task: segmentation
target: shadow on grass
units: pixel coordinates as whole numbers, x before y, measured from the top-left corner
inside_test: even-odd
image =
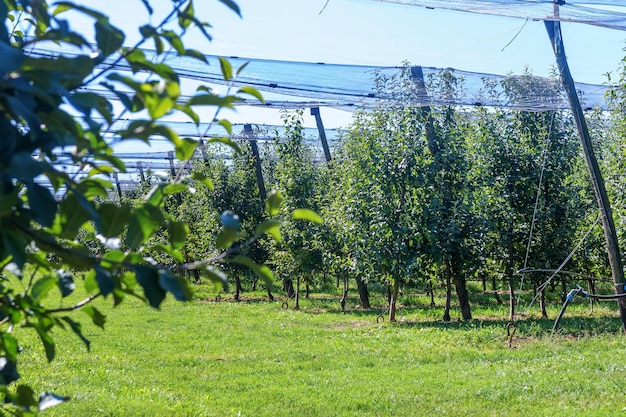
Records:
[[[385,297],[377,294],[371,297],[372,309],[361,309],[358,297],[354,296],[348,297],[344,311],[339,304],[340,296],[328,294],[311,294],[310,298],[301,298],[299,311],[305,314],[338,314],[351,317],[355,320],[404,327],[444,329],[449,330],[470,331],[482,328],[499,328],[507,335],[506,327],[511,322],[504,318],[506,314],[506,306],[498,304],[492,294],[481,294],[473,300],[473,311],[475,318],[467,321],[456,319],[446,322],[441,319],[444,309],[442,305],[431,306],[429,298],[425,296],[409,296],[402,299],[398,309],[399,322],[388,323],[388,308]],[[614,314],[598,313],[593,316],[586,314],[574,313],[565,315],[560,322],[556,335],[567,337],[579,337],[599,335],[613,335],[622,333],[622,326],[620,318]],[[543,337],[553,335],[554,318],[523,317],[515,322],[516,337]],[[283,296],[276,296],[273,302],[260,292],[256,294],[242,295],[240,301],[234,301],[231,295],[224,295],[217,299],[204,299],[210,302],[232,302],[246,304],[277,304],[286,309],[293,309],[294,300]]]

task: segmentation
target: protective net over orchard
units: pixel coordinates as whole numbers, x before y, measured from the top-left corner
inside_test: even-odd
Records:
[[[471,72],[453,68],[440,68],[414,64],[379,66],[350,65],[312,62],[299,62],[226,56],[234,69],[245,67],[232,78],[225,81],[219,55],[202,55],[208,66],[197,59],[171,52],[160,56],[188,83],[235,87],[252,86],[263,92],[266,100],[247,99],[233,105],[284,109],[328,107],[351,111],[386,106],[411,106],[415,107],[447,105],[496,107],[528,111],[539,111],[569,109],[570,105],[558,77],[539,77],[529,72],[522,74],[495,74]],[[531,0],[358,0],[363,2],[372,1],[438,9],[443,9],[535,20],[554,20],[587,24],[626,31],[626,9],[622,1],[608,0],[563,1]],[[575,83],[583,108],[609,109],[606,99],[608,87],[604,85]],[[145,159],[139,159],[134,155],[136,162],[128,167],[163,169],[170,167],[171,155],[166,152],[145,153]],[[172,128],[186,137],[203,138],[223,134],[201,127],[172,120]],[[280,131],[281,126],[255,126],[255,135],[243,134],[242,128],[235,126],[233,140],[257,140],[272,139],[268,132]],[[79,51],[51,43],[34,45],[31,51],[33,56],[71,55]],[[129,72],[133,70],[125,61],[111,57],[100,65],[122,72]],[[118,96],[94,83],[84,89],[95,91],[112,100],[118,100]],[[395,79],[405,80],[405,89],[384,89],[385,83]],[[454,79],[455,89],[441,89],[441,80]],[[154,50],[142,49],[148,60],[154,60],[157,54]],[[336,140],[340,132],[328,131],[330,140]],[[315,131],[311,130],[308,136],[315,136]],[[129,121],[117,120],[118,125]]]
[[[513,75],[501,75],[464,71],[459,69],[409,65],[399,66],[369,66],[283,61],[235,57],[227,57],[234,68],[245,67],[234,79],[224,81],[218,56],[204,55],[208,66],[197,60],[170,53],[166,62],[184,78],[202,83],[239,87],[252,86],[264,92],[277,94],[281,98],[267,100],[263,103],[255,100],[246,100],[238,105],[284,108],[332,107],[347,110],[378,107],[382,105],[425,106],[448,105],[501,107],[529,111],[540,111],[570,108],[562,92],[559,80],[555,77],[541,77],[530,74]],[[380,81],[402,76],[406,73],[413,74],[421,73],[422,79],[414,78],[417,85],[424,84],[425,88],[411,91],[410,94],[390,95],[379,88]],[[579,91],[585,107],[608,108],[605,100],[606,86],[582,83],[577,83],[576,87]],[[445,74],[454,76],[460,86],[454,93],[438,91],[436,79]],[[39,56],[63,53],[52,48],[34,48],[33,54]],[[121,71],[131,71],[130,67],[124,63],[105,62],[101,65],[113,65],[114,69]],[[143,50],[147,57],[153,56],[155,51]]]
[[[373,1],[423,7],[427,8],[452,10],[491,15],[536,20],[547,20],[580,23],[620,30],[626,30],[626,6],[622,0],[361,0],[365,1]]]

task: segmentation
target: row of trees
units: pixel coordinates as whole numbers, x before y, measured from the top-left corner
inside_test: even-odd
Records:
[[[595,222],[595,211],[568,112],[533,113],[505,110],[449,106],[414,108],[384,105],[375,111],[358,113],[330,164],[314,164],[304,140],[301,111],[285,115],[286,130],[258,153],[254,141],[238,145],[225,138],[216,140],[238,151],[232,159],[208,158],[188,176],[181,170],[166,182],[146,180],[144,188],[120,204],[108,200],[112,176],[125,170],[124,162],[116,156],[111,142],[162,137],[170,142],[181,162],[193,156],[197,142],[180,136],[163,119],[175,114],[199,125],[201,107],[210,107],[227,136],[233,131],[230,122],[218,118],[219,110],[251,95],[263,99],[257,91],[248,87],[220,96],[207,85],[185,95],[178,75],[165,59],[173,54],[206,62],[201,53],[185,46],[184,36],[193,30],[210,40],[209,24],[197,15],[193,0],[175,0],[155,11],[150,0],[138,0],[147,14],[134,46],[125,46],[126,35],[100,11],[62,0],[50,8],[46,1],[7,0],[0,2],[0,52],[0,265],[2,277],[16,276],[22,282],[18,288],[8,279],[0,283],[0,394],[5,398],[0,412],[26,416],[66,400],[52,393],[35,394],[29,386],[19,384],[17,329],[36,332],[50,361],[55,357],[54,328],[73,330],[87,348],[91,345],[70,313],[81,309],[97,326],[104,327],[105,317],[91,304],[94,299],[107,296],[116,306],[128,296],[138,296],[158,308],[168,292],[180,300],[190,300],[189,283],[173,272],[176,267],[197,281],[203,275],[225,286],[227,269],[233,272],[236,297],[247,275],[252,286],[261,278],[271,299],[275,271],[298,307],[299,290],[330,273],[344,282],[344,307],[350,278],[356,281],[362,306],[369,307],[368,285],[383,283],[389,290],[390,318],[394,320],[396,300],[402,286],[444,286],[448,295],[444,319],[449,319],[453,288],[465,319],[472,317],[466,281],[474,277],[492,280],[494,289],[505,282],[511,292],[511,315],[518,268],[536,266],[553,269]],[[619,226],[626,220],[622,177],[624,169],[622,146],[626,130],[626,77],[623,73],[610,97],[616,110],[612,117],[598,113],[588,114],[605,171],[610,172],[609,185]],[[379,78],[379,89],[398,98],[422,94],[426,84],[446,97],[463,85],[450,71],[425,81],[417,67],[397,78]],[[590,275],[602,276],[607,270],[600,230],[596,227],[572,260],[571,269]],[[529,75],[509,78],[502,86],[510,97],[535,89],[551,89]],[[50,299],[57,289],[64,299],[81,283],[89,297],[74,304],[53,307]],[[67,150],[72,164],[80,167],[84,175],[70,176],[56,165],[60,149]],[[72,54],[41,57],[30,56],[32,46],[59,45]],[[69,16],[79,14],[93,22],[92,34],[73,31]],[[238,75],[226,60],[220,60],[225,82]],[[147,58],[139,48],[153,44],[157,55]],[[233,0],[218,0],[238,15],[240,10]],[[501,94],[496,86],[486,83],[483,94]],[[128,117],[134,121],[118,129],[117,119]],[[121,61],[130,70],[118,73],[112,69]],[[84,91],[97,82],[102,90]],[[262,172],[265,183],[259,183],[256,172]]]
[[[274,141],[263,144],[259,152],[265,188],[276,191],[285,198],[284,211],[305,206],[320,214],[326,223],[317,227],[295,221],[285,224],[279,240],[258,240],[240,250],[256,263],[270,265],[282,280],[284,291],[298,303],[299,290],[331,275],[343,283],[345,303],[349,280],[355,281],[363,308],[369,308],[368,284],[375,283],[388,287],[389,317],[393,321],[399,292],[403,286],[416,286],[432,293],[432,288],[442,286],[447,294],[443,320],[450,320],[451,301],[455,292],[463,320],[472,318],[467,282],[476,279],[491,283],[491,290],[507,289],[511,316],[515,315],[516,295],[522,276],[536,288],[587,236],[565,269],[589,277],[607,277],[608,272],[601,227],[596,225],[597,211],[578,144],[576,131],[568,110],[530,112],[503,108],[467,108],[451,105],[419,108],[384,104],[375,110],[356,113],[351,125],[333,152],[333,160],[327,163],[313,163],[313,149],[304,137],[301,111],[284,113],[285,132],[274,132]],[[203,214],[233,210],[241,217],[241,234],[253,235],[255,225],[265,220],[255,165],[257,155],[246,141],[231,162],[211,160],[196,167],[215,180],[215,189],[186,196],[177,206],[177,215],[193,224],[186,250],[191,259],[201,259],[212,249],[218,218]],[[615,206],[615,215],[622,219],[621,171],[622,111],[611,115],[598,111],[587,112],[604,170],[611,173],[608,183]],[[425,80],[417,66],[396,77],[378,79],[378,85],[385,95],[398,98],[422,94],[427,87],[452,96],[464,83],[450,70]],[[558,96],[557,84],[527,74],[509,78],[499,87],[485,81],[483,95],[498,94],[500,87],[512,98],[541,88]],[[234,274],[236,299],[240,293],[242,272]],[[624,99],[615,91],[612,101],[616,109]],[[540,296],[542,313],[546,315],[544,290]],[[523,269],[545,272],[521,274]]]

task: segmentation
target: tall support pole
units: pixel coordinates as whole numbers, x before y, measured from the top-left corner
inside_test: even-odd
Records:
[[[555,54],[558,68],[561,76],[561,80],[571,106],[574,120],[577,126],[587,168],[590,175],[601,217],[606,242],[609,261],[616,294],[620,294],[626,292],[623,266],[620,253],[615,225],[604,181],[595,155],[584,115],[569,68],[565,54],[561,30],[560,21],[545,21],[546,28]],[[618,305],[623,327],[626,331],[626,302],[625,298],[619,298]]]
[[[311,115],[315,117],[320,139],[323,149],[325,156],[326,161],[329,162],[332,160],[331,155],[326,136],[325,131],[321,117],[320,111],[319,107],[312,107],[310,110]]]
[[[119,179],[118,174],[119,173],[115,172],[113,174],[116,185],[117,190],[120,203],[122,201],[123,197],[122,191]]]
[[[244,124],[244,133],[250,140],[251,150],[253,155],[257,181],[260,196],[262,205],[264,205],[267,197],[266,192],[262,170],[260,156],[256,140],[253,133],[252,126],[249,124]]]
[[[176,177],[176,171],[174,163],[174,151],[168,151],[168,157],[170,168],[171,177],[174,178]]]

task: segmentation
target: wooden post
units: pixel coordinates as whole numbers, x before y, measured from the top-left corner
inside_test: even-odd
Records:
[[[623,268],[614,221],[604,181],[595,155],[584,115],[569,68],[565,54],[561,30],[560,21],[544,21],[556,58],[557,66],[561,76],[561,80],[571,106],[573,117],[577,127],[587,168],[590,175],[594,191],[599,208],[607,247],[607,251],[616,294],[626,293],[624,286],[625,282]],[[626,331],[626,302],[625,298],[619,298],[618,305],[623,327]],[[555,4],[555,14],[558,14],[558,5]]]
[[[266,192],[262,170],[260,157],[256,139],[254,139],[254,135],[250,124],[244,124],[244,133],[250,140],[251,150],[253,155],[256,174],[259,193],[261,200],[263,206],[265,203],[266,197]]]
[[[206,146],[203,139],[200,139],[199,142],[199,146],[203,160],[204,160],[205,164],[208,164],[209,160],[208,155],[206,148]]]
[[[310,110],[311,115],[315,116],[316,123],[318,130],[320,139],[323,149],[325,156],[326,161],[329,162],[332,160],[331,155],[326,136],[325,131],[321,117],[320,111],[319,107],[312,107]]]
[[[143,163],[140,161],[137,162],[137,166],[139,173],[140,177],[142,186],[146,183],[146,179],[143,168]]]
[[[118,174],[119,173],[115,172],[113,174],[116,185],[117,190],[120,203],[122,200],[122,193],[121,186],[119,180]]]
[[[176,177],[176,170],[174,164],[174,151],[168,151],[168,157],[170,168],[171,173],[171,177],[174,178]]]

